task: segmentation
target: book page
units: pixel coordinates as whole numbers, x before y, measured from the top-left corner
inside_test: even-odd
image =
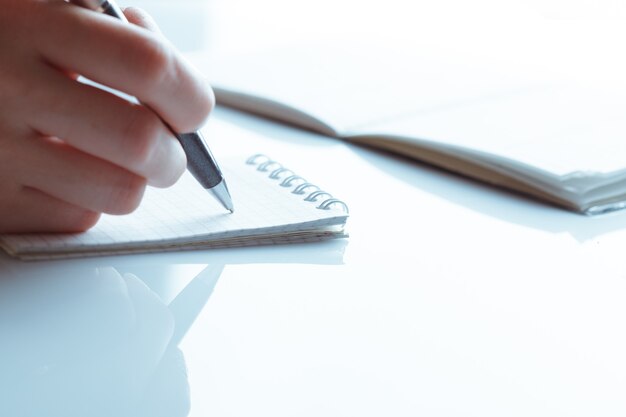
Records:
[[[404,137],[409,147],[413,138],[431,141],[440,146],[456,146],[513,160],[559,176],[602,175],[626,169],[626,91],[596,89],[567,85],[556,85],[551,87],[534,88],[439,110],[419,113],[361,127],[360,133],[377,136],[393,135]]]
[[[259,172],[256,166],[246,164],[246,157],[225,160],[221,167],[227,180],[235,206],[235,213],[229,213],[187,172],[175,186],[169,189],[148,188],[142,204],[135,213],[124,216],[104,215],[96,226],[85,233],[69,234],[50,234],[6,235],[0,236],[0,244],[11,254],[28,253],[42,254],[49,253],[91,253],[144,251],[151,248],[167,249],[186,245],[194,247],[210,246],[211,242],[220,241],[221,246],[235,246],[245,244],[266,243],[304,240],[311,235],[320,236],[333,234],[331,226],[344,224],[347,214],[338,206],[330,206],[328,211],[317,207],[330,196],[322,194],[317,201],[304,201],[312,190],[300,195],[292,194],[294,187],[281,187],[279,179],[269,179],[270,172]]]

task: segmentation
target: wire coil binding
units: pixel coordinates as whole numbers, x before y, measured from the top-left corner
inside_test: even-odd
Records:
[[[350,213],[347,204],[341,200],[333,197],[330,193],[320,189],[320,187],[308,181],[276,161],[263,154],[254,154],[245,161],[247,165],[255,166],[257,171],[262,172],[269,172],[268,178],[281,182],[277,183],[282,187],[289,188],[293,187],[292,194],[299,195],[305,195],[303,200],[307,202],[317,202],[321,199],[322,201],[315,207],[322,210],[329,210],[334,206],[338,206],[347,213]]]

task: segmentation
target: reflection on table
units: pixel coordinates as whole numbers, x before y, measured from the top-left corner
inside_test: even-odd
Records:
[[[179,343],[209,298],[224,267],[208,266],[190,282],[168,305],[138,276],[109,267],[74,267],[59,263],[58,268],[47,264],[24,264],[15,269],[4,266],[0,286],[0,370],[0,416],[145,416],[181,417],[189,414],[189,390],[183,354],[178,348]]]

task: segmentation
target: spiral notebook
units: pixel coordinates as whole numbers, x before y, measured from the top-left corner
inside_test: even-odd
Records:
[[[225,211],[188,173],[171,189],[148,189],[141,205],[137,211],[127,216],[104,216],[95,227],[84,233],[72,234],[48,234],[0,235],[0,246],[10,255],[23,259],[47,259],[98,255],[258,245],[295,243],[347,237],[344,227],[349,214],[346,204],[281,164],[263,155],[255,155],[248,158],[226,160],[221,163],[237,210],[232,214]]]

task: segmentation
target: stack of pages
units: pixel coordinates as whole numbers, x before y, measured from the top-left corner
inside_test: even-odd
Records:
[[[556,81],[532,79],[465,64],[456,64],[414,54],[400,55],[363,48],[340,49],[322,45],[270,51],[221,61],[209,67],[200,58],[195,61],[210,74],[219,104],[250,112],[354,143],[401,155],[517,192],[578,212],[596,214],[626,207],[626,94],[622,90],[593,88]]]
[[[188,172],[175,186],[168,189],[149,188],[139,209],[130,215],[122,216],[104,215],[96,226],[84,233],[0,235],[0,247],[10,255],[23,259],[49,259],[85,256],[167,251],[310,242],[347,237],[344,227],[348,217],[348,205],[283,167],[280,163],[262,155],[253,155],[247,158],[226,159],[222,165],[236,208],[234,213],[227,212]]]

